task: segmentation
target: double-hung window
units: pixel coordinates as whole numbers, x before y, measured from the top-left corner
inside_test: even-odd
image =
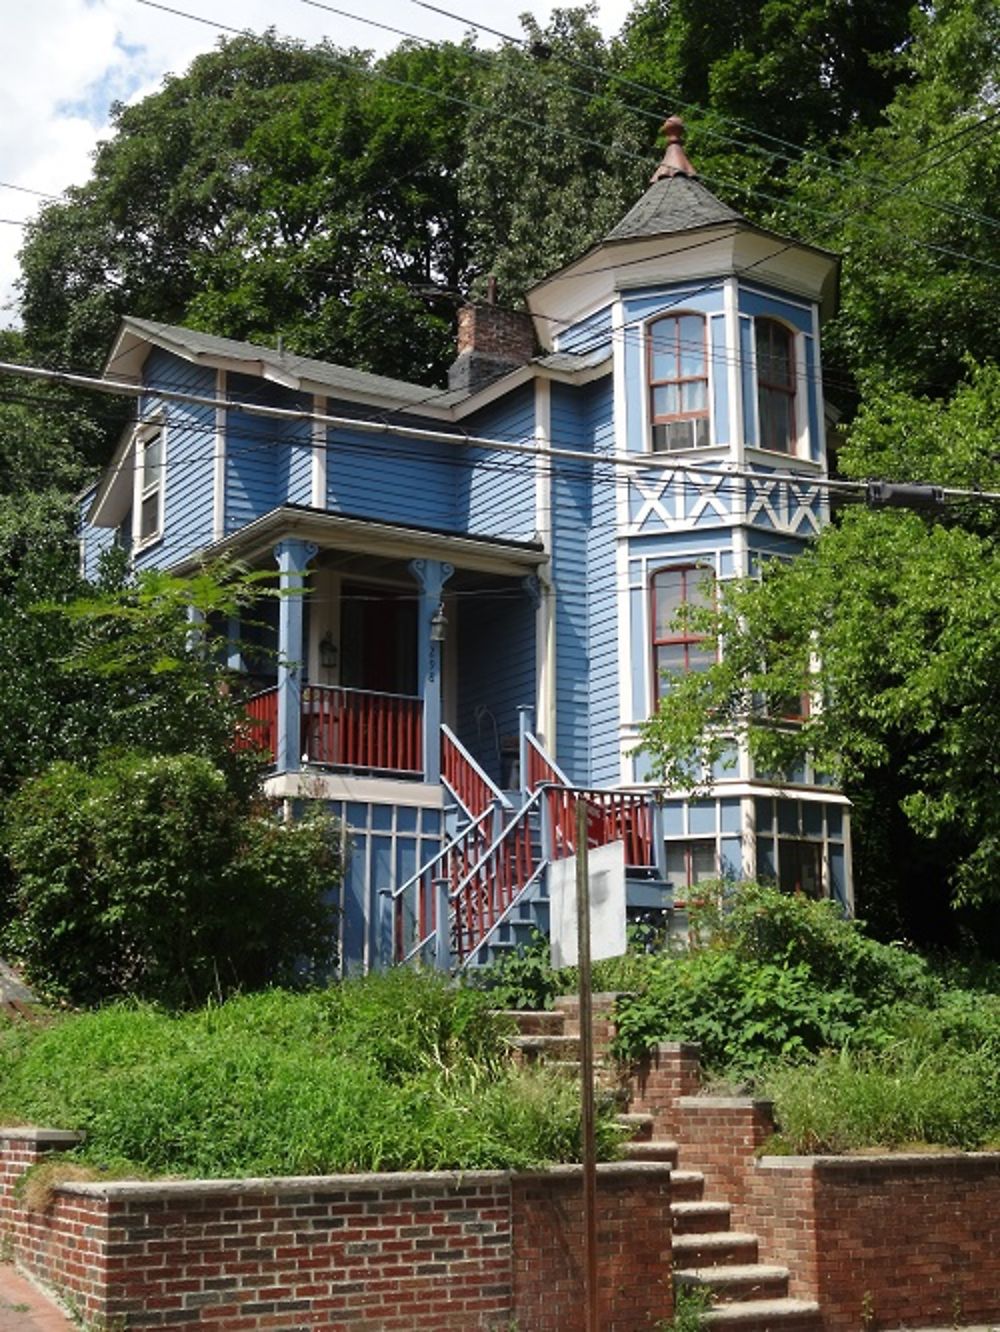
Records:
[[[672,452],[705,447],[710,443],[709,420],[709,392],[705,319],[701,315],[686,313],[658,318],[647,327],[650,412],[653,451]]]
[[[755,339],[760,446],[764,449],[786,453],[793,453],[797,436],[795,414],[796,382],[794,336],[789,328],[773,319],[759,318],[755,321]]]
[[[136,465],[140,483],[137,501],[137,520],[135,533],[137,544],[144,544],[156,539],[162,534],[163,520],[164,473],[165,450],[164,445],[164,429],[161,425],[140,430],[136,444]]]
[[[713,571],[703,566],[692,565],[662,569],[654,573],[651,581],[652,639],[654,674],[654,700],[661,696],[664,670],[679,673],[706,669],[717,660],[715,639],[684,621],[683,608],[712,608],[714,604]]]

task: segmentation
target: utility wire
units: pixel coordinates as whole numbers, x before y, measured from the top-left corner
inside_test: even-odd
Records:
[[[848,493],[868,492],[869,482],[841,480],[792,472],[763,472],[722,463],[701,465],[678,461],[674,455],[646,454],[623,454],[612,450],[597,454],[590,451],[551,446],[533,436],[519,442],[463,432],[419,429],[301,409],[275,407],[244,400],[222,400],[211,396],[180,391],[156,389],[152,391],[158,398],[212,409],[298,423],[313,422],[348,431],[399,438],[418,444],[439,443],[454,446],[488,449],[534,459],[543,458],[572,461],[591,467],[602,464],[626,471],[661,471],[687,476],[721,480],[744,479],[760,484],[780,482]],[[42,368],[0,362],[0,373],[137,399],[152,394],[149,388],[120,381],[110,381]],[[941,487],[945,498],[1000,502],[1000,493],[945,487]],[[329,448],[329,444],[316,445],[310,438],[294,442],[304,448]]]

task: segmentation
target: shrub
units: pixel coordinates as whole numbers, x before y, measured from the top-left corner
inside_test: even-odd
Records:
[[[109,756],[92,772],[68,763],[55,763],[45,774],[25,784],[9,804],[5,829],[7,850],[16,878],[12,920],[6,930],[4,945],[23,962],[33,982],[76,1003],[91,1003],[128,993],[173,1003],[196,1002],[210,994],[292,978],[298,968],[310,972],[330,962],[333,949],[332,915],[322,896],[338,876],[336,825],[326,817],[281,825],[265,805],[256,807],[229,786],[225,774],[204,756]]]

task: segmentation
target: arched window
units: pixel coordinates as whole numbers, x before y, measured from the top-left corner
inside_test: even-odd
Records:
[[[708,380],[705,323],[704,317],[696,314],[681,314],[658,318],[647,329],[649,391],[653,450],[670,452],[705,447],[709,444]]]
[[[796,438],[795,407],[796,390],[794,340],[792,331],[778,321],[764,318],[755,320],[755,336],[758,404],[760,428],[760,446],[765,449],[788,453],[793,452]]]
[[[677,623],[678,613],[683,607],[710,608],[714,606],[714,576],[711,569],[701,566],[684,566],[659,570],[653,574],[651,582],[651,614],[654,675],[654,699],[660,698],[664,671],[682,672],[703,670],[714,663],[717,658],[715,641],[703,632],[689,625]]]

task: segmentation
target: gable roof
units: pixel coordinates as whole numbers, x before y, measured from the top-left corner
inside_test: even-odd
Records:
[[[617,241],[671,234],[703,227],[736,222],[746,224],[747,218],[718,200],[697,178],[676,174],[655,180],[634,206],[606,236],[604,241]]]

